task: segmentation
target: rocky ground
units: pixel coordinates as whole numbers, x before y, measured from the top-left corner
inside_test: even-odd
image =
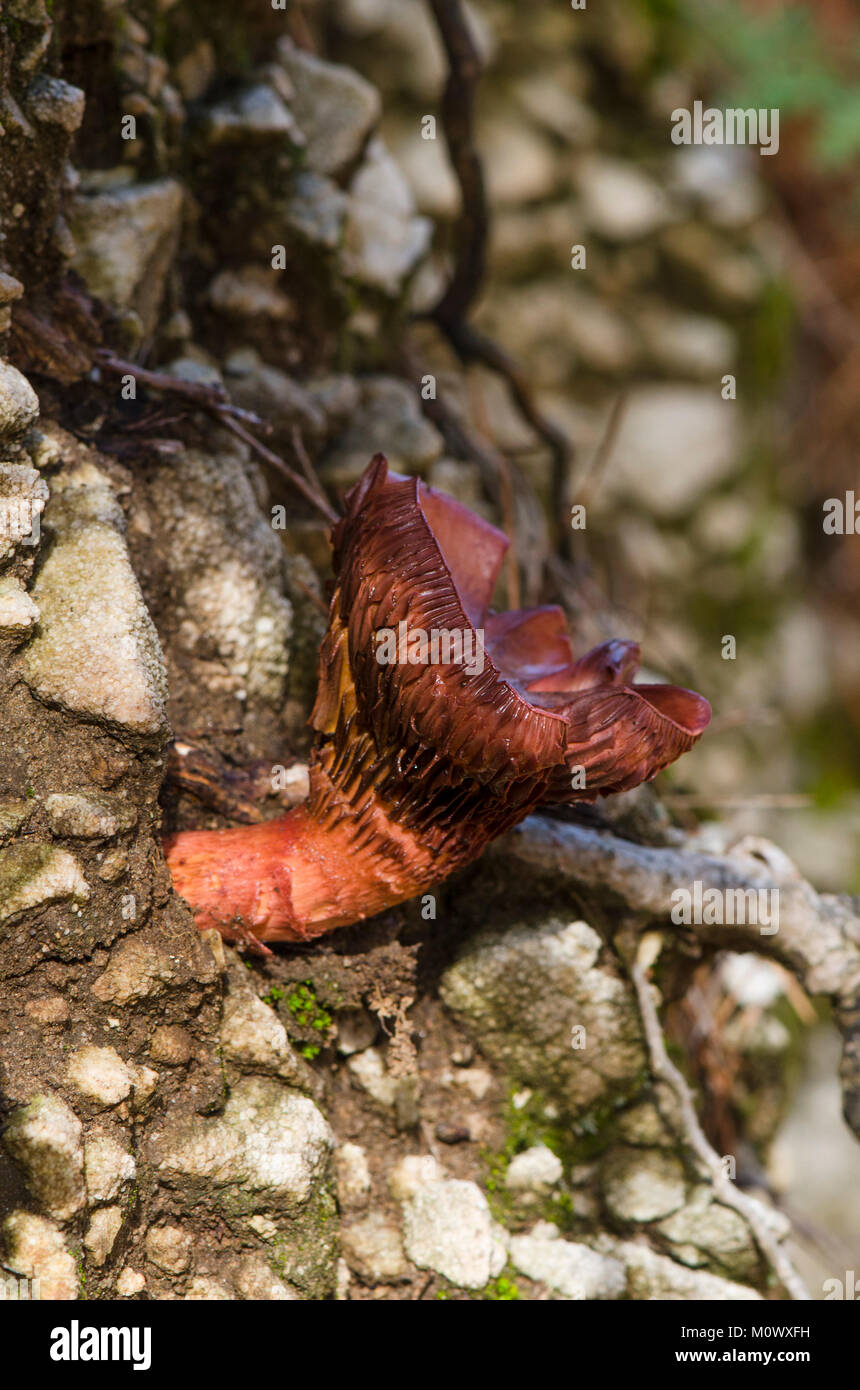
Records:
[[[42,1297],[241,1299],[749,1299],[784,1294],[772,1253],[784,1249],[788,1223],[766,1193],[766,1148],[787,1106],[786,1070],[814,997],[843,1033],[845,1109],[857,1127],[858,922],[850,899],[818,896],[778,850],[714,827],[685,836],[646,789],[580,823],[540,819],[439,892],[433,921],[415,905],[260,963],[199,934],[171,885],[159,845],[163,830],[231,820],[176,763],[201,757],[222,782],[281,766],[282,790],[257,779],[252,796],[265,815],[301,798],[327,569],[326,525],[285,480],[276,458],[310,454],[333,498],[353,482],[374,451],[518,529],[527,599],[551,546],[539,503],[552,497],[548,461],[491,376],[477,372],[470,386],[430,328],[405,324],[440,284],[456,202],[440,140],[421,141],[420,117],[435,104],[445,68],[422,5],[341,3],[245,17],[234,4],[10,1],[2,14],[1,244],[0,529],[0,1222],[5,1270],[40,1279]],[[588,487],[590,563],[600,572],[600,535],[612,532],[613,606],[587,584],[574,601],[578,642],[604,637],[620,606],[645,613],[651,662],[710,691],[726,679],[716,639],[755,595],[776,606],[798,554],[789,516],[752,460],[757,407],[720,398],[725,373],[750,383],[759,335],[769,342],[779,298],[757,181],[743,167],[647,158],[647,119],[676,104],[675,90],[640,82],[642,51],[619,51],[611,23],[547,78],[509,58],[514,8],[488,4],[475,19],[491,68],[485,136],[490,192],[498,210],[482,325],[527,360],[542,398],[578,444],[569,499]],[[652,958],[672,1040],[688,1054],[713,1143],[727,1122],[714,1068],[694,1050],[683,1000],[706,978],[732,1023],[737,1164],[763,1194],[746,1215],[721,1198],[645,1036],[635,982],[638,932],[666,927],[670,887],[697,875],[714,882],[780,882],[789,906],[779,939],[673,930]],[[525,480],[506,519],[475,453],[424,407],[420,382],[429,372],[454,412],[516,454]],[[785,701],[814,676],[802,609],[760,640],[785,645]],[[592,98],[596,53],[644,115],[635,139]],[[264,453],[186,391],[211,387],[269,424]],[[598,487],[587,472],[621,379],[632,373],[612,466]],[[713,748],[692,773],[718,789],[733,785],[732,756]],[[768,952],[760,998],[725,950]],[[545,6],[531,35],[532,56],[553,45],[561,19]],[[169,392],[124,369],[131,359],[180,382]],[[740,702],[764,699],[759,664],[750,662]],[[588,276],[568,270],[571,243],[588,244]],[[688,616],[717,594],[707,639]],[[725,560],[741,546],[750,557],[741,582]],[[739,504],[735,482],[759,478]]]

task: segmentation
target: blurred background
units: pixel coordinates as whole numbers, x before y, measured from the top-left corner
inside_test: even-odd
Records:
[[[860,26],[852,0],[788,4],[757,0],[603,0],[572,16],[563,0],[481,0],[470,8],[486,71],[479,90],[477,132],[493,215],[488,276],[475,321],[524,364],[541,408],[575,446],[565,501],[587,504],[587,529],[569,537],[583,641],[619,628],[641,640],[649,667],[708,693],[716,711],[711,735],[663,779],[662,789],[687,824],[711,810],[733,831],[773,836],[820,889],[860,892],[860,537],[823,534],[823,502],[860,486],[856,461],[860,414],[860,196],[855,178],[860,150]],[[328,51],[364,71],[385,94],[383,132],[424,213],[434,220],[434,255],[417,275],[412,302],[426,308],[443,286],[461,201],[442,138],[424,139],[418,116],[435,112],[447,65],[425,0],[335,0],[324,8]],[[484,435],[525,474],[545,502],[550,494],[550,460],[496,375],[477,365],[466,376],[429,328],[421,345],[446,394],[463,394]],[[763,157],[755,147],[672,145],[670,114],[698,99],[712,105],[779,109],[779,153]],[[539,567],[540,527],[526,532],[524,586]],[[461,475],[455,485],[466,501],[480,501],[480,482]],[[571,269],[571,247],[587,247],[587,267]],[[733,374],[737,399],[723,399],[721,381]],[[736,658],[723,658],[725,635],[736,638]]]

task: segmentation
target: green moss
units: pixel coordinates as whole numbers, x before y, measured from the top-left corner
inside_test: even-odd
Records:
[[[519,1301],[521,1297],[519,1289],[515,1281],[503,1274],[493,1281],[481,1292],[480,1297],[482,1301]]]
[[[282,1005],[282,1012],[286,1010],[290,1021],[305,1033],[304,1039],[299,1036],[299,1052],[307,1060],[312,1061],[317,1057],[326,1040],[333,1023],[333,1016],[319,1000],[314,982],[308,979],[292,987],[291,993],[285,996],[285,991],[276,985],[267,996],[269,1002]]]

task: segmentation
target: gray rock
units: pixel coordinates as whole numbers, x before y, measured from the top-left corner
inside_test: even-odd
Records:
[[[184,198],[183,187],[176,179],[168,178],[90,194],[81,191],[70,203],[69,224],[77,248],[71,266],[80,273],[93,293],[115,307],[133,309],[139,316],[144,334],[154,331],[169,270],[179,242]]]
[[[225,998],[221,1030],[221,1043],[223,1059],[243,1070],[279,1076],[296,1084],[306,1082],[304,1069],[292,1049],[285,1029],[275,1012],[256,995],[243,978],[248,973],[238,960],[230,970],[230,988]]]
[[[0,844],[11,838],[26,822],[34,811],[34,801],[24,797],[1,797],[0,802]]]
[[[601,1179],[607,1210],[619,1221],[641,1223],[657,1221],[683,1207],[686,1197],[686,1185],[683,1164],[673,1153],[659,1150],[642,1150],[624,1146],[612,1151],[601,1167]]]
[[[318,174],[339,174],[356,160],[381,113],[381,100],[376,89],[352,69],[325,61],[298,48],[288,38],[282,38],[277,44],[277,59],[287,73],[294,87],[293,114],[306,139],[306,157],[308,166]]]
[[[165,728],[166,676],[159,642],[130,562],[123,535],[124,515],[105,477],[88,465],[55,480],[50,519],[45,520],[55,541],[33,587],[33,597],[41,611],[40,630],[25,652],[25,677],[36,694],[49,703],[140,734],[162,733]]]
[[[452,220],[460,208],[460,190],[445,150],[444,141],[438,138],[433,140],[424,139],[419,128],[413,122],[395,127],[393,131],[386,128],[386,138],[397,164],[408,184],[418,210],[429,217]]]
[[[728,326],[717,319],[695,314],[678,313],[655,306],[641,313],[636,322],[647,353],[656,364],[668,373],[695,378],[714,379],[731,370],[737,352],[737,342],[734,334]]]
[[[674,159],[674,184],[677,189],[700,204],[711,222],[722,228],[740,228],[755,220],[765,209],[764,185],[754,176],[749,166],[749,152],[736,147],[692,145],[677,150]]]
[[[243,88],[229,99],[212,106],[206,111],[205,124],[208,140],[214,145],[236,142],[286,141],[299,147],[305,143],[293,114],[277,92],[263,82]]]
[[[634,1087],[645,1063],[638,1015],[628,989],[609,963],[601,962],[601,940],[586,922],[551,919],[500,930],[482,930],[465,943],[459,957],[440,982],[443,1001],[479,1040],[483,1053],[519,1081],[538,1087],[569,1113],[578,1113],[602,1099]]]
[[[400,1202],[405,1201],[412,1197],[422,1186],[444,1180],[446,1176],[445,1170],[435,1157],[430,1154],[404,1156],[390,1171],[388,1177],[388,1184],[393,1197]]]
[[[556,1228],[548,1223],[539,1223],[530,1233],[512,1237],[509,1244],[510,1258],[514,1267],[529,1278],[543,1283],[569,1300],[604,1300],[622,1298],[626,1292],[625,1265],[616,1257],[600,1254],[586,1245],[560,1239]]]
[[[120,1271],[116,1281],[116,1292],[121,1297],[133,1297],[144,1290],[146,1286],[146,1280],[144,1275],[130,1266],[127,1266]]]
[[[342,1210],[354,1210],[366,1206],[371,1190],[371,1179],[365,1151],[361,1146],[353,1143],[345,1143],[338,1148],[335,1154],[334,1162],[339,1204]]]
[[[402,472],[423,474],[432,463],[442,455],[443,441],[437,430],[422,416],[418,391],[399,379],[381,376],[368,378],[362,382],[360,404],[352,422],[325,456],[320,472],[334,487],[345,488],[354,484],[364,471],[370,458],[378,451],[385,453],[392,468]]]
[[[545,1145],[537,1145],[515,1155],[511,1160],[505,1174],[505,1185],[510,1192],[530,1194],[536,1196],[546,1195],[561,1179],[563,1171],[561,1160]]]
[[[269,1079],[245,1078],[232,1089],[222,1115],[212,1119],[168,1120],[153,1144],[153,1155],[163,1183],[208,1196],[229,1211],[295,1214],[311,1200],[325,1176],[333,1140],[329,1125],[312,1101]]]
[[[350,1074],[375,1102],[384,1109],[393,1111],[399,1129],[409,1129],[417,1123],[420,1081],[417,1075],[396,1076],[389,1073],[384,1057],[379,1048],[371,1047],[349,1057],[346,1063]]]
[[[261,415],[271,423],[275,434],[289,438],[293,428],[299,429],[306,443],[322,438],[327,430],[326,412],[309,391],[280,369],[264,363],[253,349],[242,353],[233,354],[226,365],[229,391],[236,403]]]
[[[91,891],[75,858],[66,851],[47,845],[29,842],[16,844],[0,852],[0,926],[26,911],[53,902],[70,900],[77,904],[86,903]]]
[[[704,1186],[695,1188],[688,1202],[676,1213],[659,1223],[656,1229],[669,1244],[672,1257],[680,1263],[694,1267],[703,1267],[752,1283],[758,1283],[762,1275],[761,1257],[749,1226],[739,1213],[715,1200],[713,1190]],[[784,1235],[789,1227],[785,1218],[771,1209],[772,1225]],[[767,1217],[769,1209],[762,1207],[762,1214]]]
[[[562,171],[557,165],[551,144],[541,132],[498,112],[482,128],[482,143],[486,166],[488,194],[494,206],[518,206],[548,198],[563,180]]]
[[[230,1301],[233,1296],[226,1285],[208,1276],[197,1276],[191,1280],[186,1296],[186,1301]]]
[[[123,1210],[118,1205],[98,1209],[91,1217],[83,1242],[92,1263],[98,1267],[103,1266],[112,1250],[123,1223]]]
[[[139,1000],[158,996],[178,978],[177,961],[166,951],[155,945],[144,936],[135,934],[121,941],[113,948],[106,969],[96,978],[91,987],[93,995],[103,1003],[122,1007]]]
[[[609,1250],[626,1264],[630,1299],[644,1301],[760,1301],[761,1295],[751,1288],[702,1271],[693,1271],[656,1252],[648,1246],[640,1243],[606,1241]]]
[[[40,540],[41,518],[48,496],[48,488],[35,469],[23,464],[0,463],[0,564],[12,557],[20,546],[35,547]],[[0,379],[0,430],[2,430],[3,405],[2,400],[2,379]]]
[[[624,243],[638,240],[658,230],[672,217],[672,210],[667,196],[656,182],[636,165],[601,155],[588,157],[582,161],[578,173],[578,184],[586,220],[595,232],[610,241]]]
[[[597,135],[598,119],[595,113],[583,100],[571,81],[571,64],[567,63],[549,74],[542,72],[519,79],[514,86],[515,98],[526,115],[539,126],[571,146],[585,147],[591,144]]]
[[[257,1301],[298,1301],[298,1295],[275,1274],[263,1258],[254,1255],[245,1257],[240,1263],[234,1278],[236,1289],[242,1299]]]
[[[276,322],[288,319],[294,312],[292,302],[280,289],[279,273],[269,267],[250,264],[235,269],[226,269],[219,272],[208,285],[206,294],[210,304],[220,313],[236,318],[252,319],[264,317]]]
[[[381,140],[373,140],[368,148],[366,157],[351,183],[342,259],[345,272],[362,283],[394,296],[399,293],[403,280],[411,273],[429,249],[433,230],[430,220],[415,215],[414,201],[407,181]]]
[[[285,204],[285,219],[288,227],[312,246],[331,251],[337,248],[341,241],[350,201],[348,195],[331,179],[308,169],[297,174],[292,183]]]
[[[173,1224],[163,1224],[150,1227],[146,1234],[145,1245],[148,1260],[163,1272],[170,1274],[179,1274],[187,1270],[191,1262],[193,1241],[190,1233],[179,1225]]]
[[[226,448],[216,456],[189,450],[152,469],[147,482],[147,504],[156,516],[170,519],[175,540],[167,555],[165,580],[171,595],[170,609],[162,615],[162,624],[170,633],[171,680],[204,686],[209,692],[246,700],[258,700],[280,710],[285,693],[293,609],[284,594],[283,554],[280,542],[260,507],[260,474],[243,451]]]
[[[626,497],[662,518],[676,518],[686,513],[737,469],[739,454],[739,422],[735,404],[721,399],[718,391],[708,388],[655,382],[636,387],[629,395],[606,474],[613,495]]]
[[[25,639],[32,633],[39,618],[39,609],[29,596],[22,584],[10,576],[0,577],[0,642],[16,644]]]
[[[135,1158],[118,1141],[107,1134],[96,1134],[85,1143],[84,1150],[84,1171],[87,1191],[90,1201],[94,1203],[112,1202],[117,1198],[125,1185],[134,1179],[136,1172]]]
[[[16,440],[22,436],[35,421],[39,413],[39,404],[37,395],[25,376],[9,362],[0,361],[0,438],[7,440]]]
[[[506,1262],[505,1234],[492,1219],[486,1199],[475,1183],[452,1179],[422,1185],[404,1204],[404,1246],[409,1257],[419,1268],[432,1270],[459,1287],[481,1289],[502,1271]]]
[[[154,1074],[147,1068],[140,1068],[132,1063],[126,1063],[113,1048],[86,1045],[72,1054],[67,1067],[67,1079],[85,1097],[100,1106],[111,1107],[128,1098],[136,1085],[142,1081],[145,1087]]]
[[[86,839],[111,838],[120,832],[131,829],[137,823],[137,809],[118,797],[96,796],[80,793],[51,793],[45,800],[45,809],[52,832],[59,836]]]
[[[365,1283],[371,1285],[398,1283],[408,1275],[408,1267],[399,1230],[379,1212],[375,1212],[360,1220],[342,1227],[340,1237],[342,1249],[349,1268]]]
[[[23,1170],[28,1187],[43,1210],[57,1221],[66,1221],[84,1205],[86,1198],[83,1175],[82,1125],[71,1109],[59,1096],[48,1094],[34,1097],[29,1103],[14,1112],[6,1128],[3,1139],[6,1149]]]
[[[59,78],[40,74],[31,84],[26,93],[25,104],[28,116],[34,122],[57,126],[70,135],[79,128],[83,119],[85,106],[85,94],[83,90]]]

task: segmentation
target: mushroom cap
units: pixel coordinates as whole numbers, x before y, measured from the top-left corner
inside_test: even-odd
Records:
[[[648,781],[692,746],[710,721],[710,705],[700,694],[672,685],[632,683],[640,655],[636,642],[612,639],[575,659],[561,609],[557,605],[495,614],[490,606],[508,542],[504,534],[460,503],[415,479],[390,472],[383,455],[377,455],[346,499],[346,514],[332,532],[338,586],[333,601],[334,622],[322,651],[320,693],[311,721],[319,731],[332,733],[352,717],[369,733],[380,757],[397,747],[401,775],[424,762],[455,785],[469,780],[508,803],[587,800]],[[380,633],[396,648],[395,659],[380,659]],[[572,772],[583,769],[585,785],[572,786]],[[435,648],[429,643],[433,633],[450,635]],[[440,661],[438,653],[461,658]]]

